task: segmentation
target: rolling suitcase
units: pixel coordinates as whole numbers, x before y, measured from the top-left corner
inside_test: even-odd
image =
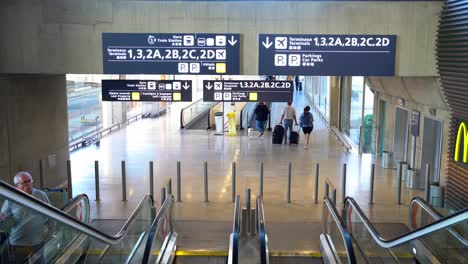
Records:
[[[275,144],[282,144],[282,143],[284,136],[284,130],[283,126],[279,125],[276,125],[274,128],[272,136],[272,143]]]
[[[299,129],[298,127],[297,131],[292,130],[290,133],[289,138],[289,143],[292,144],[298,144],[299,142]]]

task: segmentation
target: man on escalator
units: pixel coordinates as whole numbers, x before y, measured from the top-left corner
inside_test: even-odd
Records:
[[[29,263],[45,263],[42,248],[46,239],[50,237],[51,229],[48,219],[43,215],[31,209],[10,201],[6,200],[2,207],[0,215],[0,221],[2,225],[11,221],[12,225],[9,234],[9,241],[11,248],[11,253],[10,258],[12,263],[23,263],[26,261]],[[31,175],[27,172],[18,172],[14,178],[14,183],[16,188],[26,193],[43,202],[50,204],[48,197],[43,191],[33,188],[33,180]],[[30,259],[33,255],[37,256],[37,259]]]

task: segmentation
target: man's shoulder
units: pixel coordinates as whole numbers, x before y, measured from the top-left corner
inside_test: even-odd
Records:
[[[41,200],[46,200],[47,202],[48,198],[45,192],[41,190],[37,189],[33,189],[32,193],[32,197],[33,196]]]

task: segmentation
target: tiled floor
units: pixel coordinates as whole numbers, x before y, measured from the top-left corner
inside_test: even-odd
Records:
[[[140,120],[102,139],[99,149],[93,146],[71,153],[74,195],[81,193],[87,193],[92,201],[95,197],[94,172],[94,160],[99,160],[101,199],[100,203],[92,202],[92,217],[103,218],[124,218],[128,217],[142,196],[149,192],[149,161],[154,161],[155,199],[159,205],[160,189],[172,177],[173,193],[176,193],[176,162],[181,160],[182,196],[182,203],[178,203],[176,208],[177,218],[187,220],[215,220],[232,221],[231,189],[232,183],[232,161],[237,163],[236,191],[242,195],[241,201],[245,202],[245,189],[252,188],[252,202],[258,193],[260,162],[264,163],[264,191],[266,221],[287,222],[321,221],[322,206],[313,204],[315,163],[320,163],[319,198],[323,196],[324,179],[328,176],[337,188],[337,201],[341,202],[342,189],[341,184],[343,163],[347,163],[346,195],[353,196],[373,221],[394,222],[408,222],[408,204],[412,196],[422,195],[422,191],[406,189],[403,184],[402,198],[403,206],[396,205],[397,181],[396,170],[382,169],[376,161],[374,205],[369,207],[370,181],[370,169],[374,158],[370,155],[360,155],[353,153],[345,153],[342,147],[315,113],[315,127],[311,137],[311,145],[309,149],[303,149],[303,133],[299,145],[271,145],[271,132],[266,133],[265,138],[249,137],[243,132],[234,137],[224,136],[215,136],[213,131],[193,130],[179,130],[180,106],[173,105],[165,116],[155,119]],[[126,160],[127,194],[128,202],[122,202],[121,179],[121,160]],[[204,196],[203,185],[203,163],[208,162],[209,203],[203,203]],[[286,203],[288,165],[290,161],[292,165],[291,204]],[[296,93],[294,105],[299,116],[307,101],[302,93]],[[272,107],[272,126],[278,123],[283,103],[275,103]]]

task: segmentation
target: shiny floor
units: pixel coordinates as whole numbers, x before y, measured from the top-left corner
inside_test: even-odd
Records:
[[[341,204],[343,164],[347,163],[346,195],[354,197],[373,221],[381,222],[408,223],[408,203],[412,197],[424,195],[421,190],[407,189],[403,182],[402,197],[402,205],[396,205],[398,181],[396,170],[382,168],[379,160],[368,154],[346,153],[332,133],[314,112],[315,120],[310,149],[304,149],[302,132],[299,145],[271,145],[271,132],[267,132],[264,138],[248,137],[246,131],[239,131],[237,136],[216,136],[212,130],[180,130],[180,105],[172,104],[166,115],[155,119],[145,119],[134,122],[128,126],[103,138],[99,147],[91,146],[71,153],[73,185],[73,195],[86,192],[92,201],[92,218],[121,219],[129,216],[144,194],[149,193],[149,161],[154,161],[154,176],[155,204],[160,205],[160,189],[172,178],[173,194],[177,192],[176,181],[176,162],[181,161],[181,202],[176,205],[177,220],[232,221],[232,163],[236,161],[236,190],[244,205],[246,189],[250,188],[252,192],[252,204],[259,191],[260,163],[264,166],[264,194],[266,221],[282,223],[320,222],[322,214],[322,206],[319,198],[324,196],[324,179],[329,178],[337,188],[337,202]],[[309,99],[301,92],[296,92],[293,104],[299,115]],[[122,202],[122,189],[121,160],[126,160],[127,202]],[[95,202],[95,185],[94,160],[99,160],[100,202]],[[313,204],[315,163],[320,165],[318,196],[319,204]],[[374,195],[374,205],[369,205],[371,164],[376,163]],[[280,113],[285,103],[274,103],[272,107],[272,126],[279,122]],[[204,162],[208,163],[208,203],[204,203]],[[286,202],[288,165],[291,161],[291,203]]]

